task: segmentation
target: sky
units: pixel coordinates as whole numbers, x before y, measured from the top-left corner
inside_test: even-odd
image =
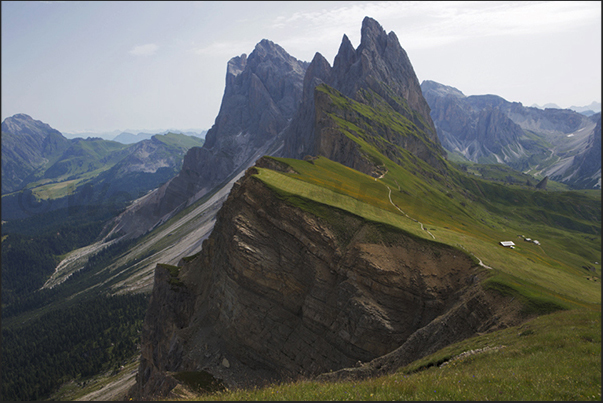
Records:
[[[86,2],[70,1],[1,1],[1,119],[23,112],[65,133],[122,131],[199,130],[211,128],[218,113],[224,90],[227,61],[233,57],[251,53],[258,42],[268,39],[278,44],[296,59],[310,62],[318,51],[332,64],[345,33],[355,47],[359,46],[361,23],[365,16],[374,17],[388,33],[393,30],[410,59],[419,81],[430,80],[456,88],[466,95],[494,94],[526,106],[554,103],[563,108],[601,102],[601,1],[543,2],[452,2],[278,1],[176,2],[144,1]]]

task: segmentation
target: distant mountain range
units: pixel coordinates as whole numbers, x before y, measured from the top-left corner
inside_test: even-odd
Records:
[[[584,106],[570,106],[568,109],[590,116],[598,112],[601,112],[601,103],[593,101],[590,105]],[[564,109],[559,106],[553,103],[548,103],[541,106],[534,104],[530,107],[541,109],[553,108],[554,109]]]
[[[546,176],[575,188],[601,188],[600,136],[601,112],[596,113],[590,116],[567,109],[548,108],[544,110],[532,107],[525,107],[520,103],[507,101],[497,95],[482,95],[466,96],[458,89],[431,81],[424,81],[421,85],[423,93],[431,109],[431,115],[443,146],[449,152],[449,158],[488,164],[498,163],[507,165],[519,171],[542,177]]]
[[[102,203],[113,197],[119,199],[121,203],[131,200],[167,181],[179,171],[186,151],[192,147],[201,146],[205,140],[196,137],[174,133],[158,134],[132,144],[124,144],[99,138],[82,138],[68,139],[47,124],[23,114],[18,114],[3,120],[2,125],[2,219],[24,218],[34,213],[82,204]]]
[[[141,131],[137,130],[117,130],[106,132],[96,132],[92,131],[80,132],[62,132],[63,136],[69,139],[80,138],[101,138],[105,140],[111,140],[119,142],[123,144],[132,144],[139,141],[149,139],[156,134],[178,133],[190,136],[204,138],[208,130],[196,129],[187,129],[183,130],[179,129],[170,129],[166,130],[145,130]]]

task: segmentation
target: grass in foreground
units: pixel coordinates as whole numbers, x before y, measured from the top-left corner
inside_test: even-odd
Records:
[[[199,396],[193,400],[217,401],[224,400],[315,400],[544,400],[601,400],[601,331],[600,312],[582,309],[558,312],[536,318],[519,326],[465,340],[447,347],[431,355],[400,369],[394,374],[363,381],[331,383],[323,383],[312,381],[299,381],[253,390],[228,391]]]

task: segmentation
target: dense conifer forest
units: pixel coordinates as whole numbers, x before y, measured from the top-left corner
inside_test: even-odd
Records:
[[[18,325],[2,329],[2,401],[47,399],[62,383],[73,379],[84,379],[100,372],[117,368],[137,353],[141,328],[148,301],[148,295],[143,294],[107,297],[98,297],[72,306],[64,310],[56,310],[45,314],[38,318]]]

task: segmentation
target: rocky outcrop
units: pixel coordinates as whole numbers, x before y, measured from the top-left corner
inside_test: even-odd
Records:
[[[252,386],[271,380],[295,379],[301,376],[312,376],[353,366],[359,361],[368,362],[404,348],[404,360],[415,359],[429,351],[429,345],[437,339],[436,346],[442,346],[480,332],[510,325],[516,318],[497,315],[502,303],[492,303],[492,297],[481,289],[478,279],[484,269],[463,251],[446,245],[415,237],[388,225],[369,222],[347,212],[321,205],[329,214],[322,218],[285,202],[254,175],[256,168],[252,168],[236,183],[218,215],[214,231],[204,243],[201,253],[170,274],[158,266],[153,294],[142,334],[142,355],[137,384],[130,393],[136,398],[164,397],[175,382],[175,374],[185,371],[209,372],[230,387]],[[256,166],[287,169],[269,160],[261,159]]]
[[[419,157],[438,169],[443,169],[444,164],[439,160],[445,153],[439,142],[436,131],[430,116],[429,106],[422,95],[421,89],[407,54],[400,45],[396,36],[392,31],[388,35],[376,20],[366,17],[362,24],[360,45],[354,49],[347,36],[344,36],[332,68],[320,53],[316,54],[307,71],[304,80],[304,92],[301,106],[285,136],[285,144],[281,155],[294,158],[302,158],[307,155],[324,155],[350,167],[365,165],[371,161],[360,161],[357,146],[347,140],[341,130],[335,131],[330,127],[322,127],[323,117],[324,97],[315,93],[318,85],[325,84],[334,89],[343,96],[373,108],[386,109],[408,121],[414,134],[407,137],[406,142]],[[325,154],[325,150],[347,150],[352,153]],[[381,138],[381,131],[374,130],[367,136]],[[385,152],[386,148],[381,145],[378,150]],[[417,137],[421,140],[408,142]]]
[[[180,173],[152,194],[136,203],[113,222],[109,235],[120,231],[130,237],[139,236],[173,216],[176,212],[193,203],[218,186],[223,184],[254,163],[261,155],[272,154],[281,146],[279,135],[287,125],[298,107],[302,95],[303,79],[307,64],[294,58],[278,45],[268,40],[262,40],[248,57],[245,53],[228,61],[225,90],[219,113],[212,128],[208,131],[203,146],[191,148],[186,155]]]

